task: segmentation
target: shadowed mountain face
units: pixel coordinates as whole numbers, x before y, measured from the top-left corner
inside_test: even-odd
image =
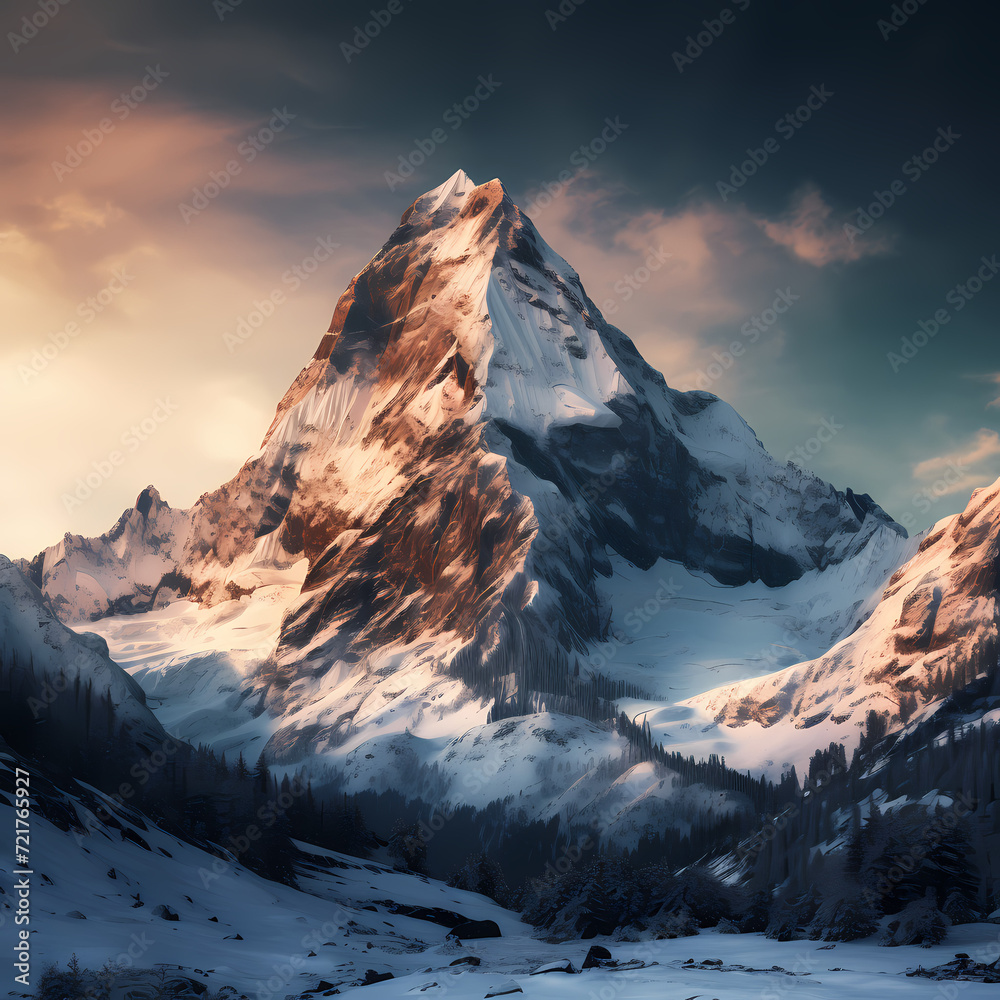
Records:
[[[20,752],[61,767],[80,764],[81,754],[89,753],[96,757],[107,752],[106,745],[114,744],[116,752],[148,753],[170,742],[166,732],[147,705],[141,686],[110,658],[106,641],[91,633],[77,634],[58,620],[36,586],[5,556],[0,555],[0,731],[4,740]]]
[[[453,672],[501,714],[525,710],[532,697],[570,697],[588,649],[607,637],[620,610],[599,586],[618,557],[643,570],[669,559],[729,587],[758,580],[773,588],[856,555],[874,536],[905,534],[869,497],[840,492],[806,471],[773,459],[733,409],[710,393],[678,393],[642,360],[629,338],[605,322],[570,266],[549,247],[496,180],[477,187],[461,171],[409,207],[394,234],[344,293],[316,352],[282,399],[259,452],[232,479],[185,511],[171,510],[150,487],[108,536],[90,540],[70,536],[31,563],[33,576],[69,620],[149,608],[180,592],[209,607],[281,581],[294,581],[299,593],[284,605],[280,638],[254,679],[273,713],[304,709],[351,675],[358,681],[336,717],[351,719],[374,685],[373,663],[391,651],[398,671],[414,648],[433,670]],[[331,726],[299,721],[294,742],[331,738]]]

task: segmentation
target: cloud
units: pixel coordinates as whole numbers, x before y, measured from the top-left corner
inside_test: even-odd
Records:
[[[333,144],[313,144],[308,128],[283,132],[186,224],[178,209],[238,155],[239,143],[266,122],[242,112],[201,111],[181,102],[167,81],[120,121],[111,104],[135,80],[31,80],[0,107],[0,130],[9,139],[0,150],[0,294],[4,294],[6,334],[0,346],[0,422],[19,431],[3,440],[0,465],[30,472],[33,496],[52,499],[26,506],[18,492],[0,498],[1,550],[27,556],[66,531],[93,534],[107,529],[150,481],[174,505],[185,506],[235,473],[236,457],[256,452],[271,409],[316,347],[341,292],[392,231],[410,196],[387,192],[383,174],[399,151],[368,137],[363,145],[344,130]],[[677,389],[696,388],[699,372],[736,336],[742,324],[772,304],[778,286],[808,297],[823,269],[811,244],[775,238],[747,208],[692,202],[672,212],[635,205],[628,192],[583,173],[535,217],[543,236],[570,260],[605,316],[635,339],[642,353]],[[177,401],[177,412],[84,507],[66,511],[58,499],[114,447],[129,424],[148,413],[159,396]],[[342,246],[249,340],[230,353],[223,339],[316,245],[328,235]],[[780,357],[792,335],[783,320],[770,326],[750,355],[710,388],[738,404],[737,380]],[[55,169],[88,142],[99,122],[110,118],[115,126],[69,171]],[[413,180],[421,191],[443,181],[451,165],[435,158]],[[110,298],[106,290],[118,269],[134,277]],[[657,269],[643,273],[648,257],[663,256]]]
[[[957,447],[948,452],[917,463],[913,468],[913,478],[925,486],[933,485],[935,494],[939,496],[960,493],[994,481],[1000,469],[1000,435],[995,430],[980,428],[971,441]]]
[[[755,214],[743,205],[724,206],[709,201],[692,201],[672,212],[633,206],[626,191],[609,185],[593,173],[581,172],[553,194],[551,184],[545,193],[530,191],[514,200],[527,207],[542,235],[565,255],[580,273],[587,291],[608,320],[628,332],[652,366],[663,372],[669,384],[678,389],[705,388],[705,373],[740,337],[743,326],[772,306],[778,290],[791,288],[796,296],[807,298],[819,290],[825,265],[883,251],[884,246],[873,241],[853,247],[832,220],[832,210],[815,188],[799,191],[788,213],[773,219]],[[789,339],[791,312],[757,332],[752,349],[708,386],[712,391],[736,402],[738,379],[779,359]],[[671,256],[639,287],[633,278],[649,255],[659,250]]]
[[[887,240],[872,236],[861,242],[848,240],[841,225],[832,218],[833,210],[816,187],[807,186],[797,192],[788,211],[776,220],[759,217],[755,221],[772,241],[788,248],[795,256],[818,267],[832,263],[854,261],[868,255],[885,252],[889,247]]]
[[[989,381],[999,386],[1000,386],[1000,373],[993,373],[983,377]],[[1000,407],[1000,395],[987,403],[987,407]]]
[[[0,295],[4,296],[5,333],[0,345],[0,422],[18,432],[3,436],[0,463],[30,483],[31,504],[19,489],[0,498],[1,552],[26,556],[57,540],[65,530],[91,535],[106,530],[150,481],[175,506],[185,506],[233,475],[242,460],[257,451],[276,404],[325,331],[338,296],[396,223],[402,209],[376,203],[382,164],[352,153],[312,155],[275,143],[263,151],[187,226],[177,207],[235,157],[238,144],[262,123],[246,116],[195,111],[176,102],[166,85],[122,120],[68,173],[53,169],[104,119],[124,83],[62,83],[40,80],[0,107],[0,131],[9,139],[0,150]],[[177,412],[84,504],[67,510],[60,498],[116,447],[129,425],[151,411],[160,397],[177,402]],[[284,302],[250,340],[231,353],[222,337],[275,288],[287,292]],[[319,237],[332,237],[342,248],[294,291],[282,282],[282,275],[312,252]],[[330,209],[317,219],[315,202],[327,201]]]

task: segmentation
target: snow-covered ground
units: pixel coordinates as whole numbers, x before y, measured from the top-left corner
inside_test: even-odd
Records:
[[[195,745],[202,743],[228,753],[243,753],[252,762],[276,727],[274,721],[257,710],[258,697],[253,697],[252,673],[273,651],[278,637],[282,615],[299,590],[301,579],[259,587],[252,595],[208,607],[189,600],[180,600],[141,615],[117,615],[94,622],[84,621],[71,626],[80,633],[96,633],[107,641],[113,659],[142,686],[151,708],[171,734]]]
[[[526,998],[605,998],[619,1000],[696,1000],[738,1000],[787,998],[794,1000],[894,997],[947,999],[954,996],[985,997],[995,995],[996,985],[973,983],[945,983],[906,977],[905,972],[919,965],[926,967],[950,961],[958,951],[990,962],[1000,955],[1000,928],[989,923],[955,928],[945,944],[927,949],[912,947],[890,949],[877,947],[872,940],[828,946],[820,942],[775,942],[758,935],[723,935],[707,930],[696,937],[623,945],[603,939],[550,945],[532,938],[513,941],[491,940],[476,942],[474,953],[483,959],[480,968],[462,973],[421,972],[365,988],[365,998],[385,1000],[423,993],[476,1000],[512,978]],[[647,967],[630,971],[591,969],[578,976],[555,973],[531,976],[541,965],[568,958],[579,968],[590,944],[604,944],[620,962],[639,959]],[[697,967],[706,960],[721,961],[721,966]],[[693,958],[695,967],[684,967]]]
[[[594,646],[590,662],[592,668],[614,678],[634,682],[662,703],[674,703],[737,681],[760,677],[782,668],[821,655],[871,613],[892,573],[916,552],[921,537],[907,538],[879,529],[857,540],[857,552],[853,557],[820,570],[811,570],[782,588],[769,587],[759,581],[736,587],[723,585],[709,575],[663,560],[643,572],[621,557],[612,557],[613,575],[598,586],[616,601],[609,641]]]
[[[678,711],[688,713],[682,739],[697,745],[705,729],[739,769],[763,770],[775,778],[790,760],[799,765],[812,748],[843,742],[849,754],[857,744],[867,711],[876,710],[892,721],[892,729],[901,728],[900,703],[905,692],[913,698],[909,724],[931,716],[949,691],[943,692],[934,676],[949,668],[957,673],[960,686],[964,669],[995,670],[995,644],[1000,630],[994,568],[998,557],[997,526],[1000,521],[1000,481],[974,491],[964,512],[941,519],[919,539],[919,545],[879,591],[881,598],[858,628],[848,631],[827,651],[762,678],[744,680],[689,699]],[[659,717],[661,723],[681,721]]]
[[[710,930],[690,938],[634,943],[608,940],[551,942],[488,899],[384,866],[317,849],[299,866],[299,890],[264,880],[240,865],[236,856],[222,861],[149,825],[139,826],[133,813],[118,808],[117,818],[141,836],[149,850],[96,822],[87,834],[64,833],[37,815],[32,824],[32,949],[35,979],[47,961],[65,962],[74,951],[84,967],[96,968],[117,957],[138,971],[163,963],[214,988],[229,984],[255,1000],[296,996],[325,981],[346,994],[368,973],[392,973],[394,979],[362,987],[360,996],[374,1000],[424,994],[478,1000],[512,979],[527,998],[719,998],[825,998],[899,996],[942,1000],[955,996],[994,996],[995,985],[939,983],[903,975],[910,968],[942,964],[962,951],[983,962],[1000,957],[1000,925],[984,924],[953,927],[945,944],[929,948],[878,948],[872,940],[832,945],[806,941],[778,943],[757,935],[723,935]],[[449,916],[435,914],[440,923],[399,912],[405,907],[436,908],[467,918],[496,920],[503,937],[459,942],[447,939]],[[530,973],[546,964],[569,959],[578,970],[591,944],[604,944],[618,961],[642,961],[646,967],[625,971],[590,969],[580,975]],[[11,931],[13,877],[3,869],[0,927]],[[167,905],[179,919],[167,921],[153,914],[158,905]],[[12,830],[12,809],[0,803],[0,823]],[[465,955],[480,959],[479,967],[451,964]],[[145,905],[132,907],[136,893]]]

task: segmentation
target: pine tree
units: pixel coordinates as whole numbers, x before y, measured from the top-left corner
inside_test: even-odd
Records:
[[[401,820],[397,820],[393,828],[387,850],[388,855],[397,861],[397,868],[421,874],[427,875],[427,846],[417,823],[405,823]]]
[[[45,968],[39,981],[36,995],[39,1000],[83,1000],[88,995],[85,986],[85,972],[74,953],[68,963],[65,972],[54,965],[50,965]]]

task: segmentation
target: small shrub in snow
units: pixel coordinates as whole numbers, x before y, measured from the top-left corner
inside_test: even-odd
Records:
[[[923,899],[912,901],[898,914],[888,921],[880,944],[888,947],[916,944],[926,947],[941,943],[945,939],[951,921],[937,907],[931,891],[929,890]]]
[[[844,942],[865,938],[877,932],[879,928],[879,915],[869,901],[860,893],[855,893],[839,899],[825,899],[819,908],[812,926],[810,936],[817,940],[837,941]]]
[[[52,964],[45,967],[39,980],[36,993],[37,1000],[82,1000],[86,995],[86,987],[87,971],[81,967],[75,953],[64,970]]]
[[[941,910],[950,921],[952,925],[957,925],[978,922],[982,916],[971,906],[966,895],[959,892],[953,891],[947,897]]]
[[[687,909],[668,911],[664,909],[647,920],[647,926],[653,938],[660,939],[673,939],[681,937],[694,936],[699,933],[697,921]]]
[[[642,928],[634,924],[619,927],[614,931],[613,940],[624,943],[637,943],[646,940],[648,936],[644,924]]]
[[[769,923],[771,903],[772,903],[771,894],[765,890],[760,890],[753,895],[749,901],[733,918],[740,933],[760,933],[765,931]]]
[[[502,869],[498,862],[490,858],[484,851],[470,856],[462,867],[452,872],[446,881],[449,886],[482,894],[492,899],[502,906],[510,906],[512,895],[507,883]]]
[[[774,905],[765,933],[768,938],[780,941],[798,940],[807,936],[808,929],[816,917],[819,906],[819,900],[811,890],[798,896],[789,897]]]

